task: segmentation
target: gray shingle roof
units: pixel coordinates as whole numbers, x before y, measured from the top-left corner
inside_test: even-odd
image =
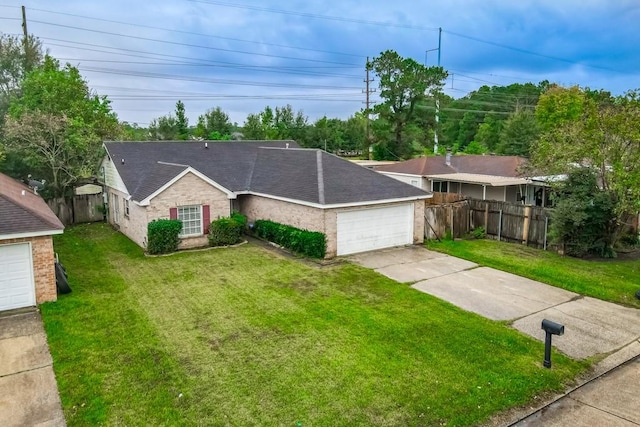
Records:
[[[324,205],[353,203],[415,197],[424,197],[429,194],[422,190],[372,171],[320,150],[299,148],[294,141],[208,142],[208,148],[204,148],[204,142],[106,142],[105,146],[123,180],[134,200],[141,201],[163,186],[189,166],[195,169],[231,192],[247,191]]]
[[[41,232],[55,232],[64,229],[63,225],[40,196],[34,194],[33,190],[21,183],[5,175],[0,173],[0,235],[4,235]]]

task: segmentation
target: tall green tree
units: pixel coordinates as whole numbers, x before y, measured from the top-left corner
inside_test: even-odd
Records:
[[[248,115],[242,128],[242,132],[245,139],[252,140],[266,140],[266,131],[263,125],[261,115],[252,113]]]
[[[419,102],[425,100],[427,96],[434,96],[441,91],[445,80],[448,74],[442,67],[426,67],[410,58],[403,58],[395,51],[387,50],[371,61],[368,65],[379,78],[380,95],[383,101],[374,107],[374,111],[382,119],[391,126],[392,136],[377,135],[378,140],[389,147],[387,149],[392,156],[399,157],[406,157],[411,155],[411,143],[405,139],[404,131],[414,117],[416,106]]]
[[[505,123],[513,112],[527,110],[533,110],[537,104],[540,94],[549,87],[549,81],[543,81],[537,84],[530,83],[519,84],[513,84],[506,86],[483,86],[463,97],[452,101],[444,107],[441,115],[443,124],[442,129],[442,143],[447,146],[463,150],[471,141],[475,141],[484,146],[491,152],[498,150],[499,136]]]
[[[149,125],[149,134],[151,140],[164,140],[171,141],[180,139],[180,136],[176,118],[171,114],[159,117],[152,120]]]
[[[19,96],[21,83],[29,71],[42,64],[44,56],[41,42],[31,34],[26,40],[8,34],[0,33],[0,170],[19,175],[26,171],[20,170],[24,163],[20,157],[13,157],[11,153],[7,153],[4,140],[5,118],[8,111],[10,102],[13,97]]]
[[[187,140],[189,137],[189,128],[188,119],[186,115],[184,103],[179,99],[176,104],[176,111],[175,109],[176,117],[176,126],[178,135],[178,139],[183,140]]]
[[[541,96],[536,112],[542,132],[532,151],[534,164],[541,170],[550,173],[566,173],[570,166],[574,165],[595,170],[598,178],[599,186],[603,191],[614,195],[617,228],[610,241],[615,243],[626,222],[628,215],[640,212],[640,116],[640,94],[636,91],[631,91],[624,95],[613,97],[606,92],[595,92],[581,89],[577,87],[565,88],[554,86]]]
[[[292,106],[288,104],[282,107],[271,108],[270,106],[266,106],[263,111],[257,114],[249,114],[242,129],[243,133],[245,139],[265,140],[276,140],[291,139],[295,140],[303,145],[306,140],[306,133],[308,125],[307,118],[301,110],[294,111]]]
[[[41,65],[44,58],[41,42],[33,36],[29,36],[25,42],[23,38],[19,38],[15,36],[0,33],[0,123],[1,125],[7,112],[11,97],[19,95],[19,89],[24,78],[29,71]]]
[[[207,110],[205,113],[199,116],[197,125],[194,131],[194,135],[198,137],[211,140],[218,139],[229,139],[234,129],[234,125],[230,122],[228,114],[223,111],[218,105],[215,108]]]
[[[504,124],[499,136],[499,143],[497,149],[498,153],[506,155],[513,155],[529,157],[531,148],[539,138],[540,130],[538,122],[533,111],[529,109],[525,109],[512,113]]]
[[[102,141],[118,136],[119,128],[117,117],[111,109],[109,100],[104,96],[99,96],[92,92],[76,68],[68,64],[63,67],[52,57],[46,56],[43,65],[27,74],[21,85],[19,97],[12,98],[6,123],[7,149],[20,157],[33,174],[47,180],[49,184],[47,188],[50,196],[64,196],[79,179],[95,175],[100,161],[103,156]]]
[[[474,139],[480,147],[489,152],[496,152],[500,141],[500,135],[504,126],[504,121],[498,118],[497,115],[486,114],[483,121],[479,126]]]
[[[125,121],[120,123],[120,139],[127,141],[144,141],[149,140],[149,131],[147,128],[141,127],[136,123],[130,123]]]

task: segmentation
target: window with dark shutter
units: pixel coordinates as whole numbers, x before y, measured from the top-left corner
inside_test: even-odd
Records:
[[[208,205],[203,205],[202,207],[203,227],[203,234],[208,234],[211,221],[210,218],[210,206]]]

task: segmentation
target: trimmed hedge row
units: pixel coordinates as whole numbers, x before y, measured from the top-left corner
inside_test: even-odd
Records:
[[[254,224],[253,232],[258,236],[262,238],[275,243],[293,251],[314,258],[324,258],[326,251],[326,236],[322,233],[299,229],[294,227],[266,220],[257,220]]]
[[[220,218],[210,223],[208,239],[211,246],[226,246],[235,244],[241,241],[243,232],[246,228],[247,220],[245,216],[235,212],[231,217]]]
[[[150,254],[161,254],[175,252],[178,248],[180,240],[178,236],[182,229],[182,221],[178,220],[164,219],[160,219],[149,222],[148,224],[147,237],[147,249]]]

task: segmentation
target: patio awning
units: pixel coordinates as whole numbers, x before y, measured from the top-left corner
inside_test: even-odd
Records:
[[[496,187],[530,184],[533,182],[529,179],[525,178],[496,176],[479,174],[457,173],[451,173],[453,174],[426,175],[426,177],[433,180],[457,182],[464,183],[484,185]]]

